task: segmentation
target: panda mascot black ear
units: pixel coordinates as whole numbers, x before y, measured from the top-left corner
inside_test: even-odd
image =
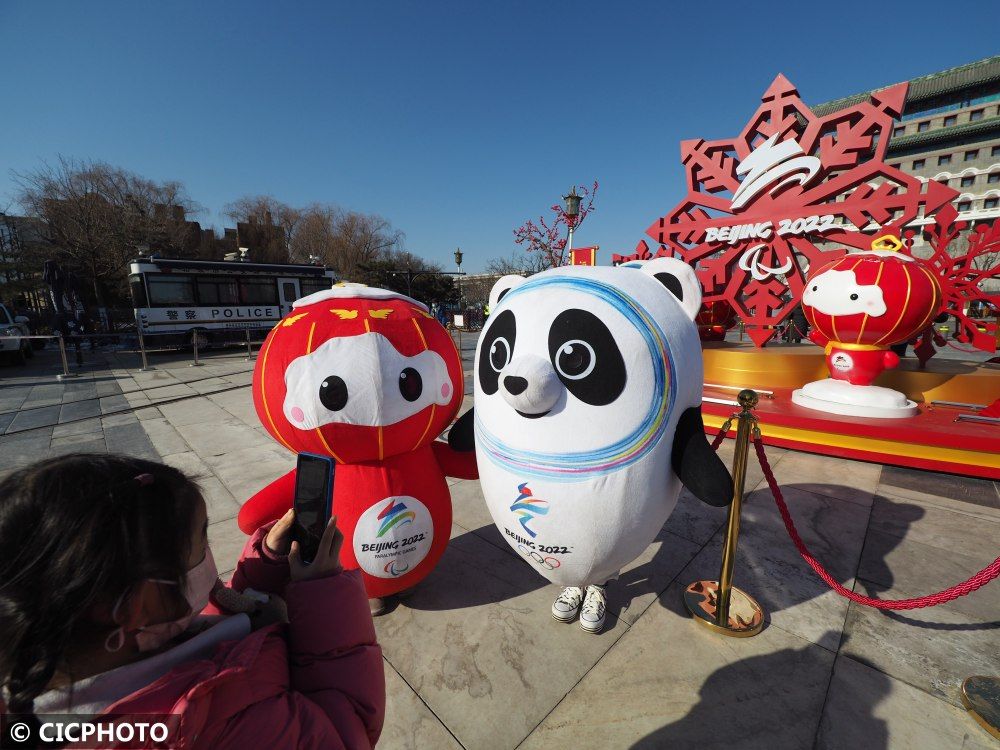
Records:
[[[702,299],[701,286],[691,266],[679,259],[668,257],[663,257],[644,262],[641,267],[641,271],[651,276],[665,286],[680,304],[689,318],[693,320],[700,310]]]
[[[707,440],[700,407],[690,407],[683,412],[676,427],[672,451],[672,467],[683,484],[698,498],[707,504],[718,507],[724,507],[731,502],[733,494],[733,482],[729,471]]]
[[[509,291],[524,283],[526,279],[519,275],[512,274],[503,276],[496,282],[491,290],[489,297],[489,304],[491,316],[496,306]]]

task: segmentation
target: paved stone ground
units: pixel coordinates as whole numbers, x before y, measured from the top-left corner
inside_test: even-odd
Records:
[[[1000,582],[938,608],[888,615],[850,603],[828,590],[797,556],[755,466],[750,469],[736,581],[768,610],[767,628],[754,639],[728,639],[713,635],[689,620],[679,593],[692,580],[717,577],[724,511],[705,507],[685,494],[655,541],[609,588],[610,612],[606,631],[596,637],[550,619],[549,607],[556,592],[504,543],[490,520],[477,482],[453,481],[453,539],[436,571],[377,623],[388,688],[387,721],[380,748],[791,748],[928,749],[997,747],[960,707],[959,685],[968,674],[1000,674]],[[31,368],[0,368],[0,473],[45,455],[71,450],[119,451],[163,459],[199,478],[209,504],[211,542],[221,570],[231,570],[244,540],[233,519],[243,499],[293,466],[293,458],[263,433],[249,395],[250,365],[234,352],[210,354],[201,368],[188,368],[184,356],[159,357],[154,372],[139,373],[127,355],[87,355],[90,365],[76,382],[55,383],[55,354],[44,351]],[[1000,527],[1000,492],[994,483],[771,449],[767,450],[805,541],[843,584],[865,593],[896,599],[940,590],[981,569],[996,556]],[[733,447],[727,442],[721,451],[730,462]]]

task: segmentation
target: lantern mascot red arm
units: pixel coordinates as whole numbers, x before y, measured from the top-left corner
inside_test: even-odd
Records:
[[[253,394],[256,410],[267,432],[287,450],[331,456],[336,462],[332,509],[346,538],[340,558],[345,568],[360,568],[369,597],[383,597],[413,586],[428,574],[443,553],[451,533],[452,511],[446,476],[478,478],[471,437],[471,411],[454,425],[449,444],[436,439],[453,421],[463,402],[464,385],[461,359],[449,333],[419,303],[391,291],[345,283],[301,299],[264,341],[254,371]],[[284,513],[293,503],[295,471],[282,476],[249,499],[240,510],[238,524],[246,534]]]
[[[244,533],[251,534],[259,527],[282,516],[291,506],[295,487],[296,471],[293,469],[250,497],[241,509],[238,518],[239,526]],[[431,443],[431,448],[440,470],[446,476],[462,479],[479,479],[471,433],[473,410],[469,409],[455,424],[449,434],[449,443],[437,440]],[[468,442],[456,444],[456,432],[461,424],[468,424]]]

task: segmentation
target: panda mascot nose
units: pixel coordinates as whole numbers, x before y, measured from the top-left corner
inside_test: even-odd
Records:
[[[534,355],[525,355],[514,359],[501,371],[501,392],[505,401],[523,417],[534,418],[542,416],[550,411],[555,405],[563,389],[562,385],[549,361]]]
[[[516,376],[508,376],[504,378],[504,385],[507,391],[516,396],[520,394],[527,389],[528,381],[524,378]]]

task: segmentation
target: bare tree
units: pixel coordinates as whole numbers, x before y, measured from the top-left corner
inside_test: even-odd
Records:
[[[508,258],[496,258],[489,261],[486,268],[487,273],[499,276],[513,274],[528,276],[545,270],[550,267],[548,259],[543,253],[533,252],[515,252]]]
[[[404,237],[402,232],[392,227],[391,223],[381,216],[350,211],[344,211],[337,214],[333,227],[333,240],[327,260],[342,278],[356,278],[364,267],[393,253],[401,250]]]
[[[270,196],[244,196],[225,206],[224,214],[237,223],[239,243],[251,249],[251,259],[260,262],[288,262],[295,234],[301,220],[303,212]]]
[[[306,263],[313,262],[317,259],[328,264],[332,257],[335,244],[335,227],[338,211],[333,207],[318,204],[314,204],[300,210],[300,217],[291,240],[289,251],[290,258],[295,262]]]
[[[45,240],[51,247],[52,253],[85,279],[98,305],[105,306],[107,289],[123,293],[127,262],[135,256],[137,246],[143,243],[182,256],[188,248],[182,244],[190,229],[185,215],[199,209],[187,196],[182,185],[175,182],[159,183],[102,162],[82,162],[60,157],[55,165],[46,164],[34,171],[14,174],[20,189],[17,198],[25,214],[44,221]]]

